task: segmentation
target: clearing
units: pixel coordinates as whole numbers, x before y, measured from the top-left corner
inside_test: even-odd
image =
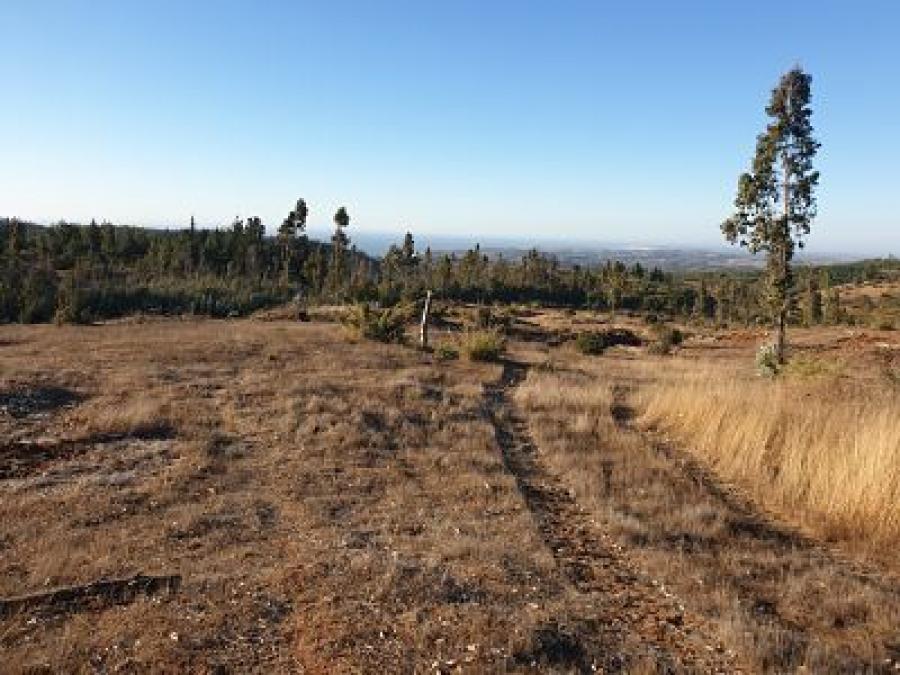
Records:
[[[0,352],[0,646],[6,672],[534,672],[782,672],[808,668],[816,672],[892,672],[900,658],[900,592],[890,554],[824,533],[738,481],[726,482],[702,457],[643,418],[644,395],[684,359],[734,363],[752,359],[753,335],[696,336],[674,357],[653,357],[640,347],[617,347],[598,357],[579,356],[566,340],[596,318],[547,312],[514,321],[507,359],[497,364],[444,361],[409,347],[354,341],[339,324],[256,320],[122,322],[90,327],[4,326]],[[892,334],[861,337],[823,331],[801,339],[876,355],[896,348]]]

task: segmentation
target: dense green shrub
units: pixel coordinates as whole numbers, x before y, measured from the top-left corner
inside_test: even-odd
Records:
[[[394,308],[376,309],[365,303],[361,303],[354,306],[348,313],[345,319],[346,324],[363,338],[386,343],[405,343],[407,318],[403,312]]]
[[[608,348],[616,346],[640,346],[642,342],[639,336],[629,329],[621,328],[611,328],[606,330],[594,332],[584,332],[577,335],[575,341],[575,346],[582,354],[595,355],[601,354]]]
[[[578,334],[575,340],[576,349],[583,354],[590,355],[599,355],[606,349],[607,345],[603,332],[583,332]]]

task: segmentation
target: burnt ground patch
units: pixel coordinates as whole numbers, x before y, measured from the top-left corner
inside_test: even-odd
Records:
[[[52,462],[71,460],[88,452],[92,447],[90,443],[78,441],[28,442],[6,442],[0,443],[0,480],[23,477],[39,470],[44,466]]]
[[[580,673],[589,673],[595,671],[582,642],[576,631],[570,627],[554,623],[548,623],[538,627],[532,632],[530,648],[516,654],[513,659],[520,664],[533,667],[573,669]]]
[[[37,386],[35,387],[24,387],[0,392],[0,412],[4,412],[14,418],[19,419],[42,413],[52,412],[56,410],[76,404],[82,400],[83,396],[70,389],[57,386]]]
[[[181,585],[181,575],[155,576],[139,574],[128,578],[99,580],[85,584],[62,587],[35,593],[0,599],[0,618],[4,618],[20,613],[40,612],[46,614],[61,614],[91,610],[95,611],[132,602],[142,596],[176,593]]]
[[[175,430],[169,425],[154,425],[135,429],[126,433],[113,433],[95,434],[85,438],[38,441],[0,441],[0,480],[20,478],[37,473],[54,464],[73,460],[86,454],[98,446],[131,440],[144,441],[170,440],[175,437]]]

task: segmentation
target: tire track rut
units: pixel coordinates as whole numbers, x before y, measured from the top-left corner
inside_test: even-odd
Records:
[[[590,614],[581,618],[578,634],[580,659],[572,665],[582,672],[622,672],[651,661],[658,672],[736,672],[741,669],[697,617],[687,614],[677,600],[655,582],[640,573],[628,559],[627,554],[602,531],[580,507],[570,491],[543,466],[525,418],[519,413],[509,395],[526,377],[527,365],[506,360],[499,381],[485,388],[487,412],[506,467],[511,473],[544,541],[569,585],[587,601],[579,611]]]

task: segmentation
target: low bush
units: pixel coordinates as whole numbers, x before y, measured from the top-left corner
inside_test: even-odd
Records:
[[[459,358],[459,351],[455,346],[444,343],[437,346],[435,354],[439,360],[444,361],[455,360]]]
[[[607,347],[622,346],[633,346],[638,347],[644,343],[639,336],[629,329],[623,328],[612,328],[602,331],[606,341]]]
[[[502,335],[492,330],[467,332],[462,339],[460,347],[462,352],[468,360],[489,362],[499,360],[505,351],[505,341]]]
[[[492,326],[493,318],[491,308],[487,306],[479,306],[476,311],[475,318],[475,325],[480,329],[488,329]]]
[[[407,324],[419,321],[421,314],[421,307],[415,302],[405,302],[396,304],[390,309],[398,321],[402,321]]]
[[[590,355],[599,355],[606,349],[607,345],[603,332],[583,332],[578,334],[575,340],[575,346],[577,350],[583,354]]]
[[[665,355],[670,353],[673,347],[680,345],[684,340],[684,334],[677,328],[660,324],[656,324],[653,331],[654,337],[653,341],[649,347],[649,351],[654,354]]]
[[[584,332],[577,335],[575,341],[576,349],[584,354],[593,355],[601,354],[606,348],[617,346],[640,346],[642,342],[641,338],[631,330],[623,328],[613,328],[595,332]]]
[[[466,315],[466,324],[471,328],[477,331],[485,331],[489,330],[493,331],[506,332],[512,325],[516,316],[516,312],[512,307],[502,308],[486,305],[480,305],[471,310],[467,310]]]
[[[781,366],[778,359],[776,346],[773,344],[764,344],[758,350],[756,356],[756,366],[759,374],[766,377],[774,377],[779,373]]]
[[[375,309],[366,304],[358,304],[351,309],[345,319],[345,324],[365,339],[388,343],[405,343],[407,317],[405,313],[394,308],[382,309]]]

